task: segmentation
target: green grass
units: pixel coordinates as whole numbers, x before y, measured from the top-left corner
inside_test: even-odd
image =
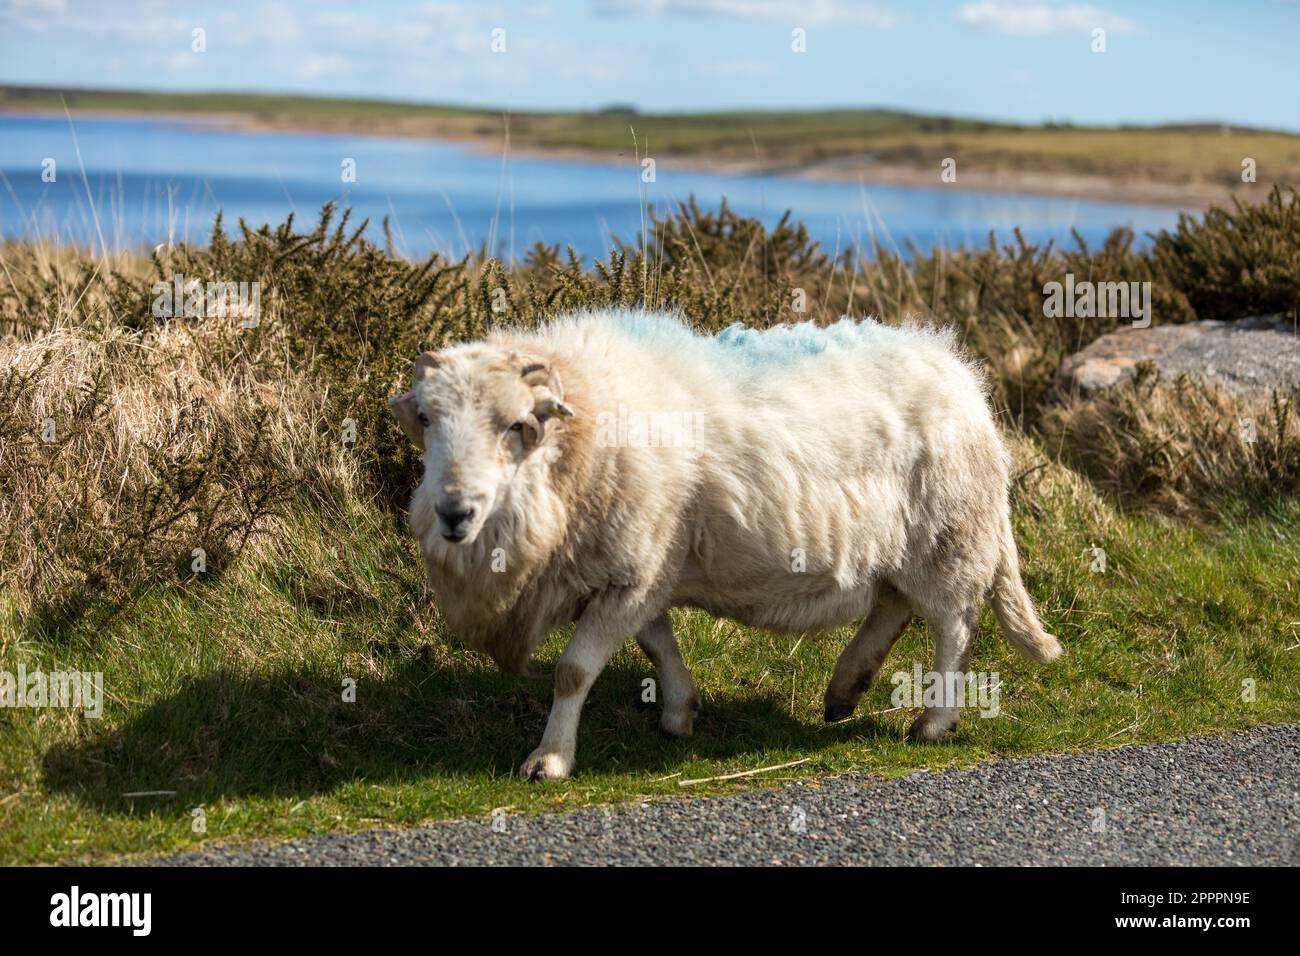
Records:
[[[518,780],[514,771],[540,737],[551,696],[548,679],[504,677],[484,658],[448,645],[422,587],[414,546],[387,515],[363,509],[340,521],[299,510],[262,557],[200,586],[161,586],[114,612],[94,613],[73,626],[23,626],[10,614],[0,627],[3,668],[101,670],[108,704],[100,721],[64,711],[0,711],[0,863],[51,863],[177,850],[207,840],[278,838],[462,817],[617,803],[654,795],[718,793],[849,771],[886,775],[1039,752],[1102,747],[1300,719],[1300,507],[1203,531],[1160,517],[1112,515],[1104,506],[1082,507],[1067,485],[1034,493],[1034,517],[1021,510],[1018,529],[1027,580],[1067,655],[1050,666],[1035,666],[1017,658],[984,615],[971,668],[1002,675],[1001,717],[986,720],[968,712],[951,741],[934,747],[905,744],[902,733],[915,712],[890,710],[888,674],[931,662],[929,638],[919,623],[899,642],[853,721],[828,727],[820,723],[821,695],[848,631],[801,639],[746,629],[696,613],[674,615],[686,657],[705,704],[692,739],[667,739],[656,730],[657,706],[640,702],[641,680],[654,672],[633,646],[620,652],[597,683],[584,713],[575,778],[541,787]],[[678,782],[805,759],[796,770],[682,788]],[[1106,574],[1092,573],[1086,549],[1096,545],[1109,554]],[[541,659],[552,663],[564,640],[557,634],[543,649]],[[192,809],[206,812],[207,834],[192,833]],[[342,702],[343,679],[357,681],[356,703]],[[1243,680],[1256,681],[1257,701],[1242,701]],[[155,789],[175,795],[126,797]]]
[[[571,148],[630,154],[635,144],[642,155],[693,157],[715,161],[737,161],[775,169],[840,159],[936,170],[944,157],[957,157],[965,170],[1109,176],[1124,184],[1136,179],[1214,184],[1225,189],[1241,188],[1241,160],[1256,159],[1261,193],[1272,183],[1300,182],[1300,135],[1223,124],[1093,127],[1054,124],[1027,125],[876,109],[648,114],[615,108],[581,113],[510,111],[508,123],[511,143],[516,147]],[[91,112],[177,113],[204,116],[241,115],[268,126],[317,128],[504,142],[506,111],[407,102],[265,94],[213,93],[169,93],[0,86],[0,110]]]

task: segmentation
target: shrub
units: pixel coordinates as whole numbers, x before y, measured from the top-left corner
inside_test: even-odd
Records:
[[[1183,291],[1198,319],[1233,319],[1255,314],[1277,314],[1295,317],[1300,309],[1300,191],[1275,185],[1263,204],[1245,204],[1234,198],[1232,210],[1212,206],[1201,220],[1182,214],[1175,232],[1158,235],[1153,248],[1153,259],[1172,284]]]

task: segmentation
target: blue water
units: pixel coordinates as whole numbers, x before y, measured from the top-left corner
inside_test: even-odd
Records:
[[[773,224],[790,208],[828,252],[870,244],[873,235],[888,247],[982,244],[991,228],[1005,241],[1019,225],[1029,240],[1069,242],[1072,227],[1094,245],[1121,224],[1143,234],[1174,225],[1178,212],[1165,207],[927,188],[812,181],[769,175],[728,176],[681,169],[660,161],[654,183],[643,183],[635,161],[619,165],[491,155],[462,145],[393,138],[236,130],[209,123],[149,118],[73,118],[0,115],[0,235],[54,237],[118,248],[150,247],[166,240],[204,242],[219,208],[232,228],[240,216],[253,225],[278,224],[292,211],[304,227],[314,224],[319,209],[328,199],[353,208],[355,219],[371,218],[370,237],[381,241],[380,220],[389,215],[398,252],[416,257],[435,249],[456,257],[487,242],[492,250],[513,260],[538,241],[573,246],[584,259],[606,254],[613,235],[636,242],[642,227],[642,199],[665,211],[694,194],[703,209],[715,209],[724,196],[735,210]],[[342,182],[343,160],[355,160],[356,182]],[[42,181],[43,160],[55,159],[55,182]]]

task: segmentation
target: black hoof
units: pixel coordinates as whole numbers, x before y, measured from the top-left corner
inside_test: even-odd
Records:
[[[906,738],[908,742],[927,744],[940,742],[957,727],[955,722],[942,726],[927,722],[922,718],[914,722],[907,732]]]
[[[839,722],[847,719],[853,715],[856,705],[844,703],[827,703],[824,712],[824,722],[829,724]]]

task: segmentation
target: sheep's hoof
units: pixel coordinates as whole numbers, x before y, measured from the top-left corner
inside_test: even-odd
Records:
[[[956,727],[957,720],[941,714],[936,714],[928,711],[923,713],[910,727],[907,734],[907,739],[912,742],[925,743],[937,743]]]
[[[824,713],[824,722],[829,724],[839,722],[848,719],[853,715],[856,708],[856,702],[838,702],[826,701]]]
[[[526,759],[520,769],[521,776],[531,781],[562,780],[569,777],[572,767],[572,760],[554,752],[538,749]]]
[[[659,725],[662,732],[671,736],[686,737],[692,734],[694,721],[701,708],[701,699],[698,691],[693,688],[690,694],[682,703],[666,706],[661,715]]]
[[[680,737],[686,737],[692,735],[694,721],[696,714],[695,710],[686,709],[678,712],[670,712],[666,710],[661,714],[659,725],[661,731],[669,736]]]

